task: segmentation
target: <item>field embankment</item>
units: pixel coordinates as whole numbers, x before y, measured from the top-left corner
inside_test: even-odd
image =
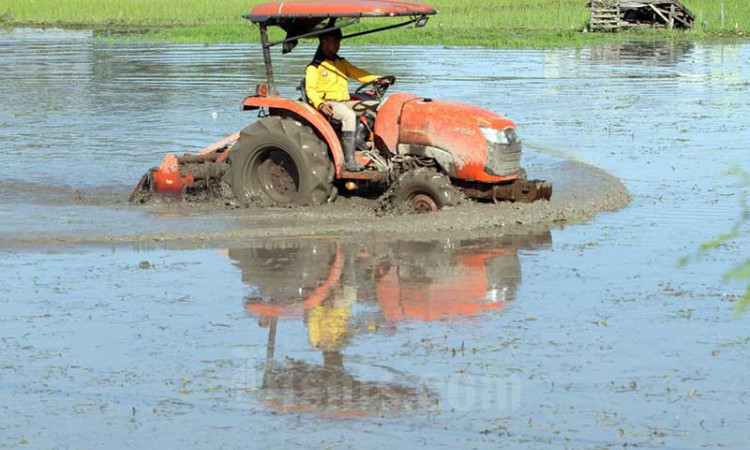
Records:
[[[249,42],[258,40],[258,34],[241,16],[262,0],[226,0],[219,2],[203,0],[84,0],[0,0],[0,24],[7,26],[34,26],[74,28],[90,28],[106,33],[145,33],[148,38],[187,42]],[[622,39],[623,34],[616,35],[581,33],[586,27],[589,15],[583,0],[431,0],[431,4],[441,11],[423,30],[397,30],[387,33],[378,33],[358,39],[358,43],[444,45],[475,45],[493,47],[580,45],[596,41]],[[745,0],[682,0],[696,15],[696,28],[688,32],[637,32],[646,39],[687,37],[700,38],[721,35],[744,36],[750,33],[750,4]]]

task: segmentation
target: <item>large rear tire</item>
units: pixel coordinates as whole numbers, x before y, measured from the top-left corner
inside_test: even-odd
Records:
[[[269,117],[257,121],[242,130],[238,142],[229,155],[231,163],[230,174],[230,184],[237,200],[243,207],[253,203],[264,205],[318,205],[326,202],[331,195],[334,172],[333,165],[328,155],[327,147],[313,132],[310,128],[292,119],[277,117]]]
[[[380,201],[379,209],[387,211],[417,213],[428,213],[437,211],[447,206],[452,206],[458,204],[462,197],[460,193],[451,183],[447,176],[427,168],[420,168],[404,173],[383,196]]]

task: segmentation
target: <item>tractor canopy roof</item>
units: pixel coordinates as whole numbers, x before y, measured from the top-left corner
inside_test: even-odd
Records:
[[[268,42],[264,36],[262,39],[264,48],[283,43],[283,53],[289,53],[297,44],[299,38],[313,38],[331,29],[342,28],[359,22],[361,18],[396,17],[407,17],[406,21],[395,25],[385,26],[344,36],[348,38],[413,24],[417,27],[425,26],[429,15],[437,14],[436,9],[427,4],[396,0],[302,0],[298,1],[285,1],[257,4],[250,13],[242,16],[261,27],[262,36],[268,26],[277,26],[286,31],[286,39],[275,42]],[[337,24],[337,19],[345,19],[345,22]]]
[[[263,3],[256,6],[245,17],[255,23],[264,23],[268,25],[280,25],[285,21],[297,19],[317,19],[318,24],[325,19],[338,18],[387,17],[410,16],[424,16],[438,13],[432,6],[421,3],[393,0],[301,0]]]

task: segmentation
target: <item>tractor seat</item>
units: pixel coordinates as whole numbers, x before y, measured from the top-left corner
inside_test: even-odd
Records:
[[[301,101],[307,104],[310,104],[309,100],[306,93],[306,79],[303,77],[299,85],[296,90],[300,92],[300,101]],[[342,123],[338,120],[331,117],[325,117],[337,133],[340,133]]]
[[[304,102],[309,104],[309,100],[306,93],[306,81],[305,77],[303,77],[299,85],[296,89],[296,90],[300,92],[300,101]]]

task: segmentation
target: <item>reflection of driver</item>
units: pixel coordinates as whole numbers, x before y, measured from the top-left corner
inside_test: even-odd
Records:
[[[307,318],[308,332],[308,338],[312,348],[325,352],[338,351],[344,347],[348,336],[350,311],[357,298],[357,292],[356,287],[342,285],[333,290],[332,296],[322,303],[314,306],[309,310]]]
[[[361,101],[351,101],[348,86],[348,79],[353,78],[362,83],[368,83],[381,78],[354,66],[344,59],[338,56],[342,34],[341,29],[335,29],[319,35],[320,44],[312,62],[307,66],[305,82],[307,96],[310,103],[324,114],[342,123],[341,134],[341,139],[346,162],[346,169],[350,171],[360,171],[364,168],[354,159],[356,119],[355,107],[360,106],[363,110],[375,107],[375,102]],[[390,79],[382,79],[380,83],[386,85],[390,84]]]

